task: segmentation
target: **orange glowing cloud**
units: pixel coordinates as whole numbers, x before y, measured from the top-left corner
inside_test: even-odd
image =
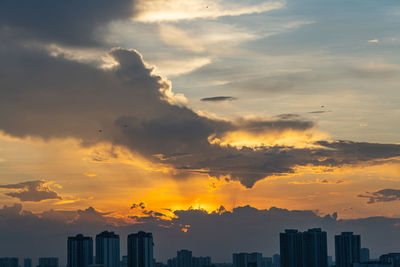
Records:
[[[280,131],[268,130],[261,132],[249,132],[245,130],[234,131],[225,133],[221,137],[217,137],[214,135],[210,136],[208,140],[212,144],[217,144],[221,146],[231,146],[239,148],[239,149],[245,146],[253,148],[262,147],[282,146],[298,148],[320,148],[321,146],[315,144],[316,141],[327,140],[328,136],[326,133],[318,132],[313,129],[304,131],[288,130]]]

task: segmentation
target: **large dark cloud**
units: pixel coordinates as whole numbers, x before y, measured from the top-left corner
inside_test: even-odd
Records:
[[[51,190],[49,187],[45,186],[45,181],[39,180],[35,181],[30,181],[13,184],[0,185],[0,189],[8,189],[12,191],[4,193],[6,195],[12,197],[17,198],[24,202],[24,201],[39,202],[43,200],[52,199],[62,199],[56,192]]]
[[[394,189],[384,189],[374,192],[366,192],[366,194],[361,194],[357,196],[359,197],[368,199],[368,204],[373,204],[379,202],[389,202],[393,201],[400,200],[400,190]]]
[[[292,173],[296,166],[309,164],[334,167],[381,159],[386,159],[400,155],[400,146],[392,144],[375,144],[339,141],[317,143],[321,148],[267,147],[249,148],[223,147],[209,142],[209,138],[222,138],[226,133],[234,131],[245,131],[253,134],[278,135],[288,131],[300,133],[312,129],[315,124],[296,116],[283,116],[271,120],[255,119],[242,119],[235,121],[219,120],[201,116],[182,104],[173,96],[169,83],[162,78],[153,74],[151,69],[146,66],[138,52],[119,48],[111,50],[110,55],[119,63],[116,68],[105,70],[86,64],[71,61],[62,56],[52,57],[45,51],[19,47],[9,48],[0,49],[0,55],[3,60],[0,64],[0,126],[3,131],[14,136],[36,136],[44,138],[55,138],[74,137],[82,140],[83,144],[88,145],[103,141],[124,146],[145,156],[149,159],[171,165],[181,173],[202,172],[219,177],[227,175],[250,188],[258,180],[275,174]]]
[[[101,69],[95,66],[70,60],[70,55],[61,52],[55,57],[39,45],[31,46],[28,41],[36,40],[40,44],[60,43],[80,48],[84,46],[95,47],[103,41],[97,35],[109,22],[130,17],[134,12],[134,1],[121,0],[113,1],[100,0],[55,2],[50,0],[38,1],[17,1],[5,0],[0,2],[0,59],[0,130],[17,137],[34,136],[46,139],[72,137],[82,140],[82,145],[90,145],[105,141],[126,147],[152,160],[170,165],[178,171],[177,177],[198,172],[218,176],[229,176],[250,188],[259,180],[274,174],[292,173],[297,166],[309,164],[334,167],[400,156],[400,146],[337,141],[318,143],[319,148],[299,148],[279,146],[272,147],[262,146],[256,148],[223,146],[211,143],[209,139],[221,139],[229,132],[239,131],[257,135],[269,135],[278,136],[286,132],[302,133],[315,127],[314,123],[292,114],[270,119],[241,119],[234,121],[209,118],[198,114],[181,103],[180,98],[173,95],[169,82],[153,73],[137,51],[117,48],[111,50],[110,55],[118,65],[111,69]]]
[[[376,257],[387,252],[394,252],[398,250],[397,242],[400,237],[399,225],[400,218],[371,217],[362,219],[342,220],[337,220],[336,214],[323,216],[319,215],[315,212],[306,210],[290,210],[276,208],[258,209],[248,206],[238,207],[231,211],[227,211],[222,207],[217,211],[210,213],[200,210],[185,210],[175,211],[175,216],[172,220],[162,219],[160,214],[146,209],[143,213],[144,217],[135,217],[136,223],[127,223],[91,208],[75,211],[50,210],[39,214],[35,214],[23,210],[21,204],[9,207],[5,206],[0,210],[0,250],[3,255],[25,257],[56,256],[60,257],[61,263],[65,263],[66,253],[66,241],[68,236],[82,233],[93,237],[103,230],[117,231],[121,239],[121,254],[126,255],[126,239],[128,234],[141,230],[153,232],[154,238],[156,259],[165,261],[166,259],[175,255],[178,249],[186,248],[192,250],[195,255],[211,256],[215,262],[231,261],[232,252],[246,251],[250,252],[257,251],[267,256],[279,252],[279,232],[289,228],[296,228],[302,230],[317,227],[321,227],[328,232],[328,245],[329,255],[334,255],[334,235],[344,231],[352,231],[361,235],[362,245],[371,249],[372,257]],[[185,234],[181,228],[189,229]]]
[[[32,40],[44,42],[54,42],[72,45],[99,45],[102,39],[100,32],[104,30],[108,23],[114,20],[127,19],[133,15],[134,0],[87,0],[83,1],[77,0],[63,1],[41,0],[2,0],[0,3],[0,33],[7,34],[18,40]]]

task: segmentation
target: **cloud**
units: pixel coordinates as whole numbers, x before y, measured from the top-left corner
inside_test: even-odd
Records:
[[[318,140],[315,134],[315,124],[300,117],[285,117],[229,120],[211,118],[197,113],[186,105],[187,101],[184,95],[173,93],[171,82],[160,76],[143,59],[140,53],[132,49],[112,48],[107,57],[110,63],[107,68],[92,62],[99,52],[92,47],[102,46],[99,30],[110,22],[131,17],[133,11],[136,19],[147,21],[172,18],[170,14],[177,12],[172,20],[187,19],[179,14],[196,18],[256,13],[283,7],[281,2],[257,2],[248,4],[224,2],[209,2],[208,11],[203,2],[188,3],[180,1],[146,1],[138,2],[119,0],[110,2],[105,0],[71,1],[59,5],[47,0],[39,5],[34,1],[26,1],[23,9],[13,1],[7,0],[0,3],[0,19],[2,43],[0,47],[0,115],[0,129],[6,133],[21,138],[31,136],[47,139],[72,137],[82,141],[82,145],[89,146],[101,143],[110,143],[112,147],[123,146],[153,162],[165,164],[175,170],[173,174],[177,178],[200,173],[237,180],[247,187],[251,187],[258,181],[272,175],[293,173],[297,166],[311,165],[335,167],[400,156],[400,146],[393,144],[374,144],[338,141],[327,142]],[[39,201],[47,197],[58,197],[51,191],[46,191],[42,185],[33,186],[21,192],[8,192],[9,196]],[[75,55],[73,47],[91,46],[87,53],[92,53],[90,63]],[[107,158],[119,156],[111,151]],[[104,155],[98,154],[97,160],[102,161]],[[197,64],[194,68],[208,63],[204,61]],[[171,13],[165,17],[164,9]],[[37,41],[38,45],[32,45],[32,41]],[[166,10],[163,5],[172,7]]]
[[[326,142],[317,140],[312,134],[315,124],[300,117],[289,117],[269,119],[239,119],[234,121],[210,118],[198,114],[184,104],[186,99],[181,95],[172,92],[171,82],[155,74],[153,69],[144,62],[142,57],[137,51],[118,48],[112,49],[109,54],[115,61],[115,67],[104,69],[88,64],[67,59],[61,55],[53,56],[39,49],[15,46],[13,47],[0,47],[0,85],[2,89],[0,93],[0,114],[9,114],[0,118],[0,128],[8,134],[19,137],[34,136],[46,139],[72,137],[82,140],[82,144],[88,146],[103,142],[107,142],[117,146],[124,146],[154,162],[159,162],[175,168],[177,177],[200,173],[237,180],[247,187],[251,187],[258,181],[272,175],[294,173],[296,166],[313,165],[334,167],[399,156],[400,146],[393,144],[374,144],[339,141]],[[297,142],[305,145],[296,146]],[[170,155],[186,155],[176,157]],[[30,114],[29,119],[25,115]]]
[[[13,192],[8,192],[3,194],[12,197],[17,198],[24,202],[28,201],[35,202],[39,202],[43,200],[54,199],[62,199],[56,192],[51,190],[46,184],[46,181],[40,180],[35,181],[31,181],[14,184],[0,185],[0,188],[13,190]]]
[[[320,110],[316,110],[318,111],[312,111],[307,113],[314,114],[321,114],[331,112],[333,111]]]
[[[380,75],[381,77],[398,75],[400,71],[400,65],[398,64],[389,64],[373,62],[369,62],[355,70],[359,72],[361,76],[364,73],[365,76],[372,75],[376,76]]]
[[[283,8],[285,5],[283,1],[245,1],[248,3],[242,3],[237,1],[227,0],[211,1],[213,0],[194,0],[189,2],[182,0],[140,0],[135,7],[136,13],[134,17],[135,21],[146,22],[179,21],[180,20],[207,19],[214,19],[223,16],[238,16],[248,14],[261,13]]]
[[[212,97],[202,98],[201,101],[206,102],[217,102],[228,101],[237,100],[237,98],[230,96],[215,96],[217,97]]]
[[[299,185],[310,184],[323,184],[330,185],[341,184],[346,183],[346,182],[342,180],[338,180],[334,181],[325,179],[321,180],[322,179],[315,179],[317,180],[313,180],[297,181],[293,181],[288,183],[291,184],[295,184]]]
[[[156,62],[156,67],[155,72],[164,75],[168,77],[174,77],[187,74],[192,72],[211,63],[211,59],[206,57],[196,57],[194,58],[187,58],[183,60],[164,60]]]
[[[194,52],[203,52],[205,48],[195,39],[189,36],[188,35],[185,31],[179,29],[171,25],[167,25],[164,24],[160,25],[160,34],[162,39],[164,43],[175,46],[178,46],[187,50]]]
[[[286,114],[280,114],[276,116],[278,118],[284,120],[299,119],[301,119],[300,115],[296,114],[288,113]]]
[[[372,39],[367,41],[369,42],[367,43],[379,43],[379,40],[377,39]]]
[[[82,1],[76,0],[57,2],[50,0],[24,0],[18,1],[8,0],[0,1],[0,32],[12,33],[13,38],[20,39],[62,43],[70,45],[99,45],[102,38],[101,30],[110,22],[115,20],[128,19],[133,15],[134,1],[130,0],[117,0],[113,1],[103,0],[92,0]]]
[[[137,209],[135,208],[145,209],[145,204],[142,202],[141,202],[137,204],[136,203],[132,204],[131,209]]]
[[[372,204],[380,202],[388,202],[400,200],[400,190],[392,189],[384,189],[374,192],[366,192],[366,194],[359,194],[358,197],[363,198],[367,198],[368,200],[367,204]]]

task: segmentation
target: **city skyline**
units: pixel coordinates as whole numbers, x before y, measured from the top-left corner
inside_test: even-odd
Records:
[[[182,211],[178,218],[172,221],[153,220],[132,225],[118,226],[111,226],[104,216],[93,209],[81,211],[77,220],[72,223],[66,224],[55,220],[56,212],[43,219],[26,212],[21,214],[16,210],[10,208],[6,211],[13,214],[13,220],[8,220],[8,224],[13,224],[13,231],[2,233],[3,240],[8,240],[6,245],[2,247],[0,256],[12,256],[17,252],[22,257],[29,257],[33,255],[57,255],[68,248],[65,240],[71,233],[82,232],[87,236],[93,238],[105,230],[117,233],[124,241],[130,233],[144,230],[151,231],[156,234],[157,238],[154,254],[159,259],[166,260],[178,250],[185,247],[204,255],[209,255],[214,259],[220,262],[231,260],[231,251],[260,251],[267,255],[272,255],[279,252],[279,233],[286,229],[297,229],[301,231],[314,228],[322,228],[327,231],[328,255],[334,256],[334,235],[360,228],[357,232],[363,236],[363,246],[371,248],[371,258],[375,258],[389,251],[397,251],[399,245],[397,241],[400,237],[397,231],[399,221],[379,217],[356,220],[337,220],[335,214],[321,217],[312,212],[280,210],[282,209],[260,210],[249,207],[236,208],[232,213],[228,211],[210,214],[205,211]],[[27,236],[26,226],[34,227],[35,235]],[[121,242],[121,253],[126,253],[127,249],[125,242]],[[236,232],[237,225],[241,225],[241,231]],[[380,226],[385,225],[383,229],[375,230]],[[60,255],[62,262],[67,261]],[[245,223],[252,227],[242,226]],[[42,224],[46,224],[46,228],[42,228]],[[93,246],[93,252],[95,255],[95,247]],[[0,214],[5,215],[0,209]],[[251,222],[248,218],[254,218]],[[36,245],[40,240],[40,246]]]
[[[371,258],[369,249],[362,246],[360,235],[355,235],[351,232],[343,232],[336,235],[334,240],[335,254],[334,262],[327,252],[327,234],[322,228],[313,228],[303,232],[293,229],[286,229],[279,234],[280,238],[279,245],[281,254],[275,254],[265,258],[262,252],[232,252],[232,262],[217,263],[209,256],[194,256],[192,251],[187,249],[177,250],[176,256],[163,262],[158,260],[153,254],[154,241],[152,233],[140,231],[136,233],[132,233],[127,236],[127,242],[128,246],[127,255],[120,257],[120,238],[113,232],[103,231],[96,235],[95,244],[92,237],[79,234],[67,238],[68,246],[67,250],[68,260],[67,267],[86,267],[97,266],[108,267],[112,266],[123,267],[206,267],[231,265],[231,267],[331,267],[358,267],[370,264],[382,264],[382,267],[389,263],[388,267],[396,267],[400,262],[400,253],[386,253],[375,259]],[[65,266],[59,263],[59,257],[39,257],[37,267],[54,267]],[[0,258],[0,267],[18,267],[19,258],[7,257]],[[32,258],[23,258],[24,267],[32,267]]]

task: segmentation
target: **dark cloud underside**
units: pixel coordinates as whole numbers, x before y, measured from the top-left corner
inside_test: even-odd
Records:
[[[46,0],[2,0],[0,3],[0,32],[7,33],[17,40],[33,40],[47,42],[54,42],[72,45],[101,45],[101,31],[104,30],[108,23],[114,20],[119,20],[128,18],[133,15],[134,1],[130,0],[87,0],[83,1],[79,0],[60,1]]]
[[[357,196],[361,198],[365,198],[368,200],[367,204],[372,204],[380,202],[388,202],[400,200],[400,190],[394,189],[385,189],[374,192],[368,192],[365,194],[361,194]]]
[[[24,201],[38,202],[49,199],[61,199],[61,197],[54,191],[45,186],[45,181],[37,180],[39,181],[31,181],[14,184],[0,185],[0,189],[8,189],[13,191],[4,193],[6,195],[12,197],[17,198],[21,201],[26,202]]]

